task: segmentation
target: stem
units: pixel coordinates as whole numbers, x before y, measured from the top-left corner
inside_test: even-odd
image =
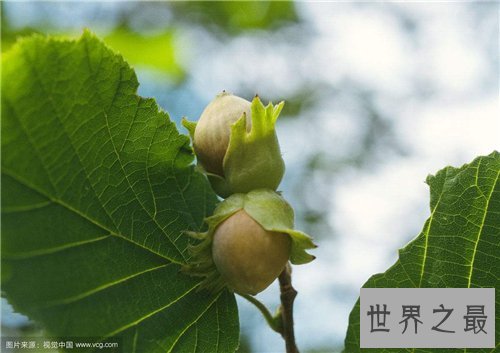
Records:
[[[279,320],[278,322],[274,316],[272,315],[264,304],[254,297],[250,295],[246,294],[238,294],[256,306],[263,315],[266,321],[273,330],[281,334],[282,334],[282,329],[279,324]]]
[[[273,330],[281,334],[286,343],[286,353],[299,353],[298,349],[295,342],[293,316],[293,305],[297,292],[293,287],[291,281],[291,265],[288,263],[278,278],[280,286],[280,293],[281,304],[276,315],[272,315],[264,304],[254,297],[247,294],[238,294],[256,306],[263,315],[266,321]]]
[[[298,349],[295,342],[293,316],[293,305],[297,292],[293,287],[291,281],[291,267],[289,263],[280,275],[279,277],[281,305],[281,310],[283,329],[281,333],[285,341],[287,353],[299,353]]]

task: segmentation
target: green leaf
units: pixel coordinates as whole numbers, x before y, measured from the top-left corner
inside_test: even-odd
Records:
[[[112,337],[122,340],[122,352],[234,352],[238,344],[238,317],[234,296],[225,291],[213,296],[197,289],[199,281],[178,272],[189,259],[187,230],[198,231],[202,225],[204,216],[212,212],[217,199],[203,176],[194,170],[192,153],[187,136],[180,135],[166,113],[159,110],[154,100],[137,97],[138,82],[134,72],[121,57],[110,50],[87,31],[77,42],[36,36],[21,41],[2,59],[2,291],[15,309],[43,325],[50,336]]]
[[[458,168],[448,167],[427,178],[430,189],[430,202],[431,214],[419,236],[399,251],[399,260],[384,273],[372,276],[363,287],[372,288],[496,288],[496,342],[500,342],[500,296],[498,290],[500,282],[500,187],[499,179],[500,171],[500,153],[494,152],[488,156],[478,157],[471,163]],[[359,349],[359,299],[350,315],[349,324],[345,345],[345,352],[404,352],[421,353],[434,351],[426,349]],[[496,349],[441,349],[440,352],[492,352]]]

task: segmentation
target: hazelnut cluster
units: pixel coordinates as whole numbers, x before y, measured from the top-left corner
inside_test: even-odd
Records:
[[[281,182],[285,169],[275,129],[275,123],[285,103],[263,105],[257,95],[251,102],[223,91],[204,110],[196,124],[183,119],[183,124],[189,131],[200,170],[205,173],[214,190],[220,197],[225,198],[206,221],[209,229],[205,232],[189,234],[202,241],[191,247],[192,259],[188,269],[191,273],[204,276],[203,286],[216,291],[226,287],[238,293],[255,295],[269,286],[280,275],[289,260],[294,264],[303,264],[311,261],[315,258],[305,251],[315,247],[309,235],[294,229],[294,213],[291,207],[276,190]]]

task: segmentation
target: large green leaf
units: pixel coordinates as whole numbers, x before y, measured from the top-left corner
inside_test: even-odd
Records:
[[[498,291],[500,283],[500,188],[499,178],[500,170],[500,153],[494,152],[488,156],[478,157],[471,163],[458,168],[448,167],[427,178],[430,189],[430,201],[431,215],[426,222],[420,235],[399,252],[399,260],[384,273],[375,275],[368,280],[363,287],[370,288],[468,288],[495,287],[496,297],[496,342],[500,342],[500,296]],[[359,349],[359,299],[350,315],[345,347],[347,353],[364,351],[369,352],[406,352],[419,353],[436,351],[431,349]],[[439,352],[494,352],[496,349],[448,349]]]
[[[89,33],[85,33],[78,41],[66,41],[37,36],[22,40],[3,58],[2,89],[2,276],[3,292],[15,309],[42,324],[49,334],[59,336],[120,337],[124,352],[234,352],[238,343],[238,317],[234,296],[226,292],[213,296],[197,289],[199,281],[178,272],[188,259],[188,237],[183,234],[183,230],[197,230],[202,226],[204,216],[212,212],[216,198],[202,175],[194,171],[188,137],[179,134],[166,113],[159,110],[154,100],[136,96],[138,84],[134,71],[119,57]]]

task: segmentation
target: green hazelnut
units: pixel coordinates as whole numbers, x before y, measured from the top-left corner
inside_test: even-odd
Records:
[[[206,171],[224,177],[223,162],[229,144],[231,129],[232,125],[245,114],[246,118],[251,116],[251,103],[245,99],[223,92],[214,99],[203,111],[197,124],[194,134],[194,140],[193,147],[199,162]],[[250,132],[251,123],[251,119],[246,119],[246,130]]]
[[[225,198],[235,193],[246,193],[258,188],[277,189],[284,174],[285,167],[275,129],[275,123],[283,107],[283,102],[275,106],[270,103],[265,107],[256,95],[251,103],[242,98],[224,92],[219,95],[206,107],[197,123],[190,122],[183,118],[183,124],[188,130],[193,141],[193,148],[198,160],[198,164],[206,174],[215,192],[220,196]]]
[[[212,216],[205,219],[208,229],[204,232],[191,232],[187,234],[198,240],[190,248],[191,259],[185,269],[190,274],[204,277],[199,289],[205,288],[215,292],[227,287],[241,294],[256,294],[268,287],[279,275],[286,265],[287,261],[297,265],[311,262],[315,258],[305,250],[316,248],[312,240],[307,234],[294,229],[294,213],[291,207],[281,195],[271,189],[257,189],[245,194],[241,193],[233,194],[218,205]]]
[[[213,260],[217,269],[227,283],[230,288],[239,293],[255,295],[269,286],[279,275],[283,270],[290,256],[291,246],[291,240],[289,235],[284,233],[268,231],[248,215],[244,210],[240,210],[221,223],[215,230],[212,247]]]

